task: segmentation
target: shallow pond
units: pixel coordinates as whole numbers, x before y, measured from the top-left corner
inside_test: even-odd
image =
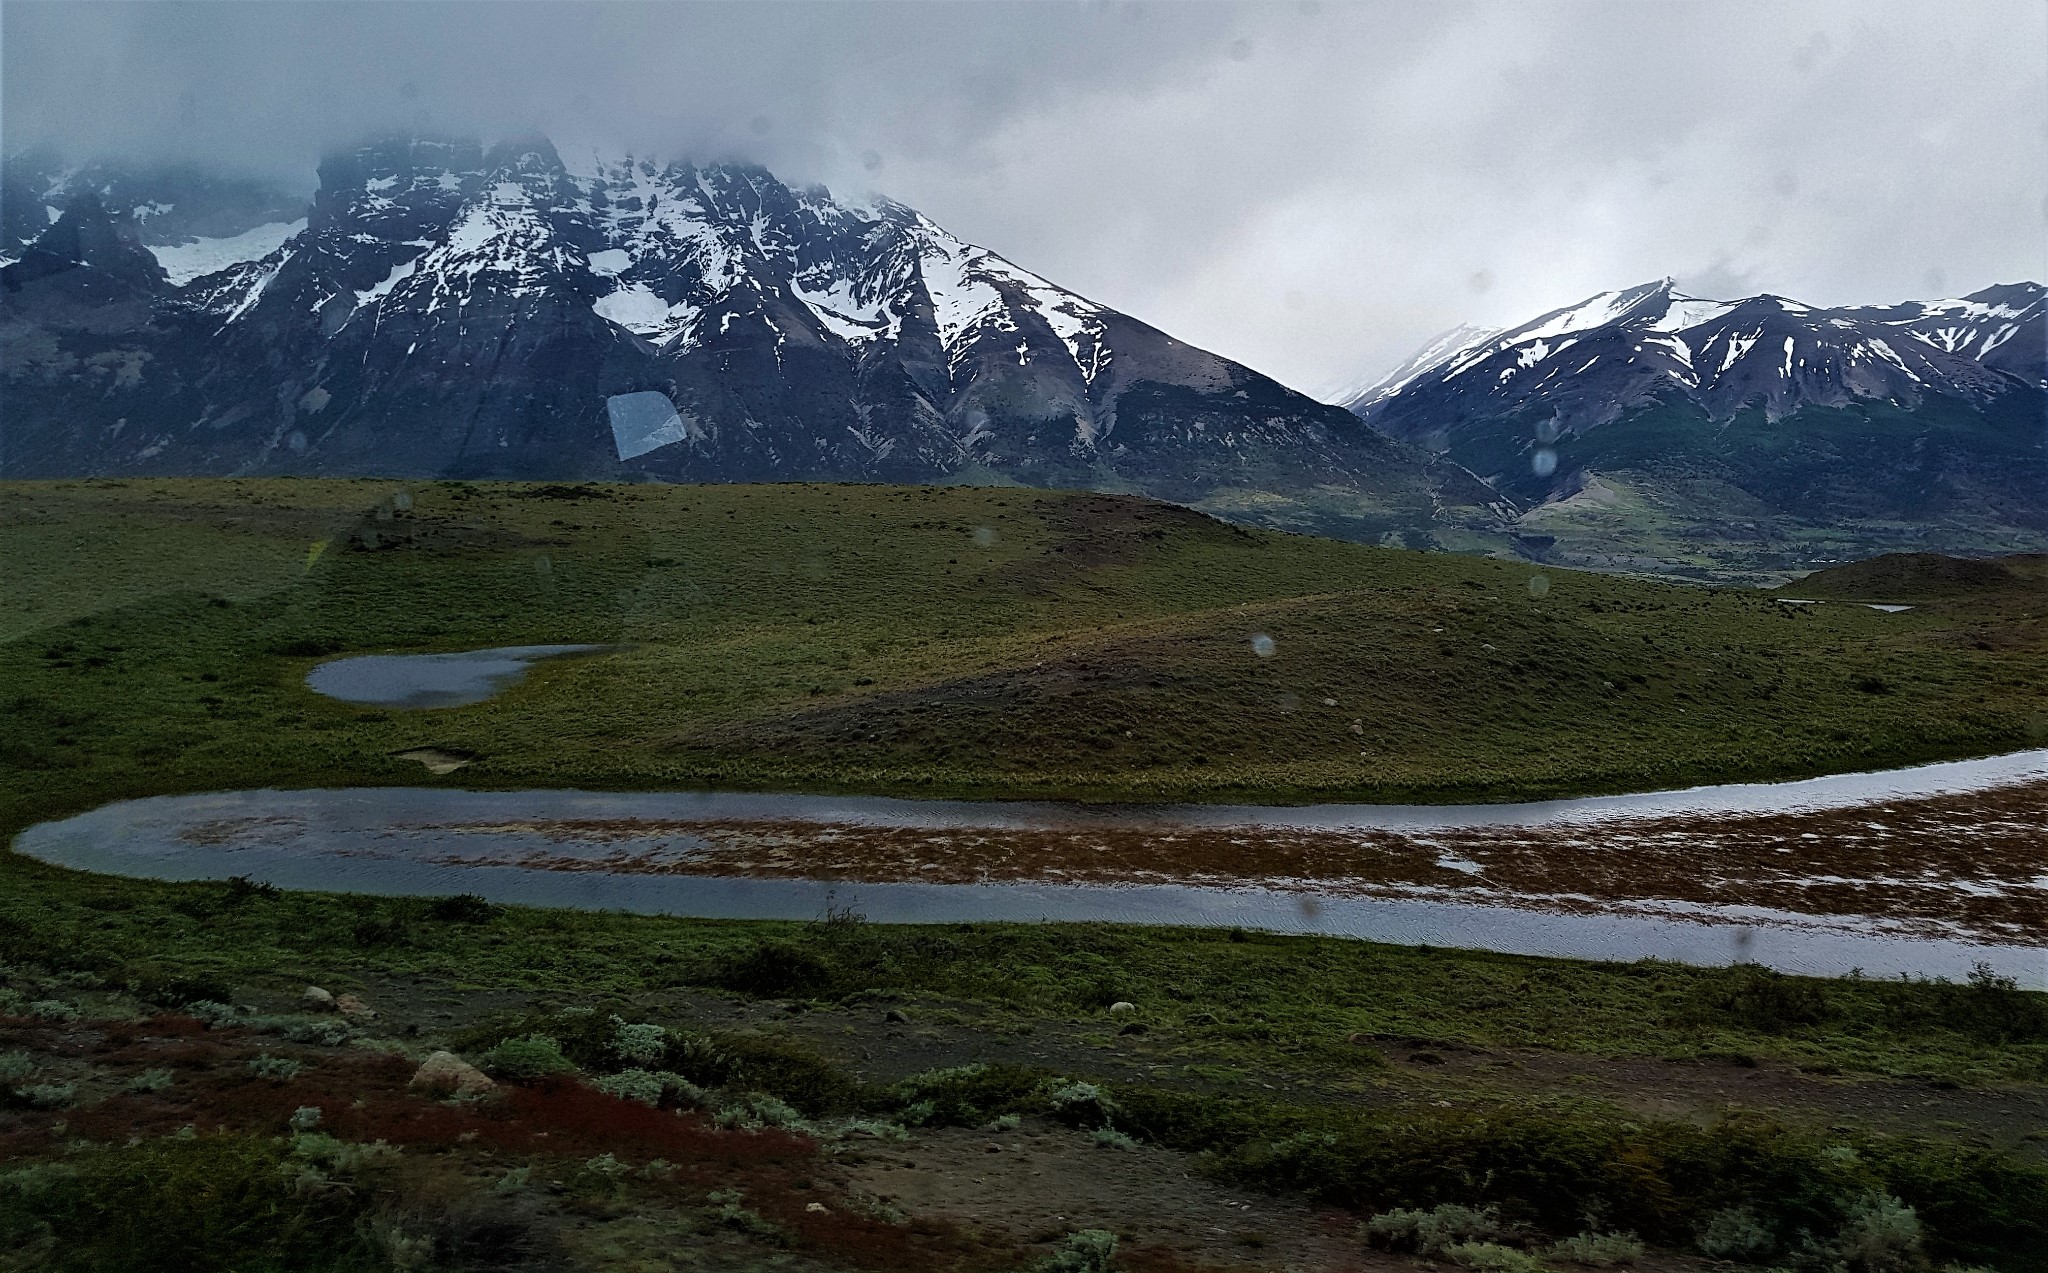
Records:
[[[288,887],[401,895],[472,893],[502,902],[721,918],[811,919],[848,906],[879,922],[1075,920],[1253,928],[1564,957],[1722,964],[1743,958],[1794,973],[1965,977],[1979,961],[2030,986],[2048,987],[2048,933],[1992,941],[1944,923],[1909,926],[1875,914],[1813,914],[1781,906],[1558,893],[1459,900],[1442,888],[1346,889],[1339,880],[1247,876],[1222,882],[1152,873],[1126,880],[880,878],[834,867],[840,844],[864,830],[906,828],[920,836],[928,870],[1019,830],[1083,840],[1113,828],[1167,842],[1201,828],[1222,829],[1253,866],[1271,841],[1299,829],[1396,829],[1405,834],[1478,828],[1580,827],[1708,814],[1742,816],[1863,807],[1877,801],[1969,795],[2048,778],[2048,751],[1818,780],[1514,805],[1458,806],[1082,806],[719,793],[478,792],[411,788],[237,792],[128,801],[25,831],[15,849],[58,866],[173,881],[248,876]],[[780,839],[763,866],[703,851],[730,827],[772,828]],[[1479,868],[1452,856],[1435,864],[1457,881]]]
[[[533,645],[450,653],[352,656],[322,663],[309,670],[305,682],[313,691],[348,703],[399,708],[434,708],[460,706],[484,701],[522,680],[531,661],[604,652],[612,647],[601,645]]]

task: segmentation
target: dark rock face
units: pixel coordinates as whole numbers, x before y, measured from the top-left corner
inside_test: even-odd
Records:
[[[1644,566],[1612,530],[1627,521],[1643,540],[1683,523],[1683,534],[1701,540],[1726,533],[1763,543],[1797,533],[1791,526],[1839,528],[1842,553],[1912,543],[1920,528],[1950,549],[2007,552],[2048,532],[2048,322],[2040,283],[2005,284],[1954,300],[1827,311],[1769,295],[1728,302],[1683,297],[1666,280],[1599,296],[1504,332],[1459,331],[1388,380],[1349,394],[1348,407],[1380,429],[1446,456],[1480,475],[1523,508],[1519,529],[1571,538],[1602,523],[1604,563]],[[1881,522],[1890,538],[1858,537]],[[1802,564],[1794,551],[1780,565]]]
[[[1196,503],[1227,490],[1331,491],[1384,512],[1368,530],[1427,533],[1446,513],[1487,524],[1493,495],[1460,471],[1258,374],[1060,288],[888,201],[841,201],[822,188],[791,189],[757,166],[662,164],[621,156],[562,156],[543,138],[482,147],[466,139],[394,138],[327,157],[302,226],[277,199],[229,186],[210,212],[194,177],[178,199],[141,200],[130,178],[109,211],[82,190],[9,268],[23,275],[0,299],[0,369],[10,404],[0,472],[12,477],[137,473],[228,473],[685,480],[1015,480],[1033,485],[1121,488]],[[674,404],[673,440],[643,451],[612,432],[610,398],[652,391]],[[154,241],[147,228],[175,215],[224,232]],[[40,197],[11,208],[9,232],[48,214]],[[75,188],[41,170],[9,187]],[[84,254],[61,247],[74,231],[99,245]]]

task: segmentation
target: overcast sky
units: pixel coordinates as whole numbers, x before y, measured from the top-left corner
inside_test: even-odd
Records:
[[[492,133],[536,126],[559,139],[603,139],[679,157],[760,159],[786,178],[885,192],[1050,279],[1312,392],[1398,362],[1436,332],[1463,321],[1506,325],[1592,293],[1670,274],[1703,295],[1775,292],[1822,305],[1946,295],[2048,273],[2048,6],[2041,0],[1461,3],[1086,4],[50,3],[9,0],[0,11],[0,131],[9,150],[49,141],[70,152],[195,156],[309,185],[319,148],[373,128],[411,123]]]

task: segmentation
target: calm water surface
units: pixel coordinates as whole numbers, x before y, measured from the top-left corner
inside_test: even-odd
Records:
[[[1095,806],[722,793],[484,792],[419,788],[236,792],[127,801],[27,830],[16,841],[17,851],[65,867],[146,878],[186,880],[247,876],[287,887],[397,895],[472,893],[500,902],[717,918],[810,919],[849,906],[879,922],[1091,921],[1251,928],[1589,959],[1657,958],[1704,965],[1749,960],[1789,972],[1962,977],[1979,961],[2032,987],[2048,987],[2048,949],[1902,935],[1875,919],[1809,916],[1754,907],[1662,903],[1589,913],[1554,913],[1528,907],[1324,894],[1299,887],[1025,883],[955,884],[640,874],[532,869],[502,861],[546,837],[517,825],[534,821],[607,821],[622,852],[634,848],[632,821],[671,824],[716,819],[944,828],[1178,826],[1422,828],[1531,825],[1708,812],[1771,812],[1848,807],[1887,799],[1976,791],[2048,776],[2048,750],[1985,759],[1779,784],[1753,784],[1524,804],[1461,806]]]
[[[485,701],[522,680],[531,661],[604,652],[613,647],[601,645],[538,645],[507,647],[453,653],[352,656],[319,664],[308,672],[305,683],[314,691],[345,702],[397,708],[435,708],[459,706]]]

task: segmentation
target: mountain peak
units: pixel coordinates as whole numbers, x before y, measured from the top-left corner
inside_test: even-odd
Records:
[[[311,216],[201,237],[144,307],[83,315],[80,359],[122,374],[4,382],[23,419],[55,422],[14,432],[11,472],[299,473],[474,477],[937,481],[993,473],[1028,485],[1118,488],[1241,509],[1246,485],[1293,500],[1336,490],[1348,526],[1368,507],[1396,507],[1359,534],[1427,536],[1449,513],[1495,525],[1491,498],[1468,476],[1235,363],[1185,344],[953,235],[915,210],[883,198],[840,199],[821,186],[792,188],[755,163],[693,163],[519,137],[497,142],[396,134],[326,155]],[[659,427],[614,427],[613,398],[644,404]]]

